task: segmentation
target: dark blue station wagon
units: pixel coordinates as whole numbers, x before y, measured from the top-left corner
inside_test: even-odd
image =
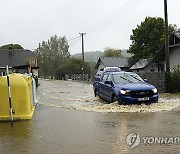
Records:
[[[104,73],[103,73],[99,80],[100,81],[94,81],[93,86],[95,96],[99,96],[103,99],[109,102],[111,102],[118,101],[120,105],[121,104],[125,104],[142,103],[153,103],[158,102],[158,93],[156,88],[152,85],[144,81],[138,74],[130,72],[106,72]]]

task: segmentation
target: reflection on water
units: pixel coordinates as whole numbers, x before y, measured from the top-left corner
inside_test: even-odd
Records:
[[[25,152],[27,153],[31,151],[31,147],[29,145],[29,139],[33,134],[33,132],[31,128],[32,127],[31,122],[32,121],[25,121],[21,122],[14,122],[14,125],[9,124],[11,123],[5,122],[1,122],[0,125],[0,151],[1,153],[3,148],[3,153],[14,153],[18,148],[19,152]],[[22,148],[23,145],[23,150]]]

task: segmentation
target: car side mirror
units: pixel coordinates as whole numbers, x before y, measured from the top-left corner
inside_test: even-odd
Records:
[[[100,77],[95,77],[95,81],[100,81]]]
[[[147,83],[148,83],[148,80],[146,79],[143,80]]]
[[[107,80],[103,83],[111,85],[112,86],[113,86],[113,82],[108,80]]]

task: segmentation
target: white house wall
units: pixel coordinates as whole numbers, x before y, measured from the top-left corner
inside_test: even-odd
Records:
[[[136,69],[131,71],[136,72],[158,72],[158,64],[150,63],[151,64],[147,64],[149,65],[141,69],[137,69],[139,70]],[[154,71],[151,70],[155,69],[154,70]]]
[[[158,65],[153,63],[151,63],[146,67],[145,66],[144,71],[148,72],[152,72],[153,68],[154,70],[154,72],[158,72]]]
[[[180,48],[172,48],[170,51],[170,71],[172,72],[174,67],[177,67],[179,65],[180,67]]]

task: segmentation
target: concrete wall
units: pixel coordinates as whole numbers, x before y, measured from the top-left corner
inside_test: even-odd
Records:
[[[158,92],[166,92],[166,83],[165,72],[138,72],[138,73],[143,79],[147,79],[149,81],[147,82],[155,86],[158,90]]]

